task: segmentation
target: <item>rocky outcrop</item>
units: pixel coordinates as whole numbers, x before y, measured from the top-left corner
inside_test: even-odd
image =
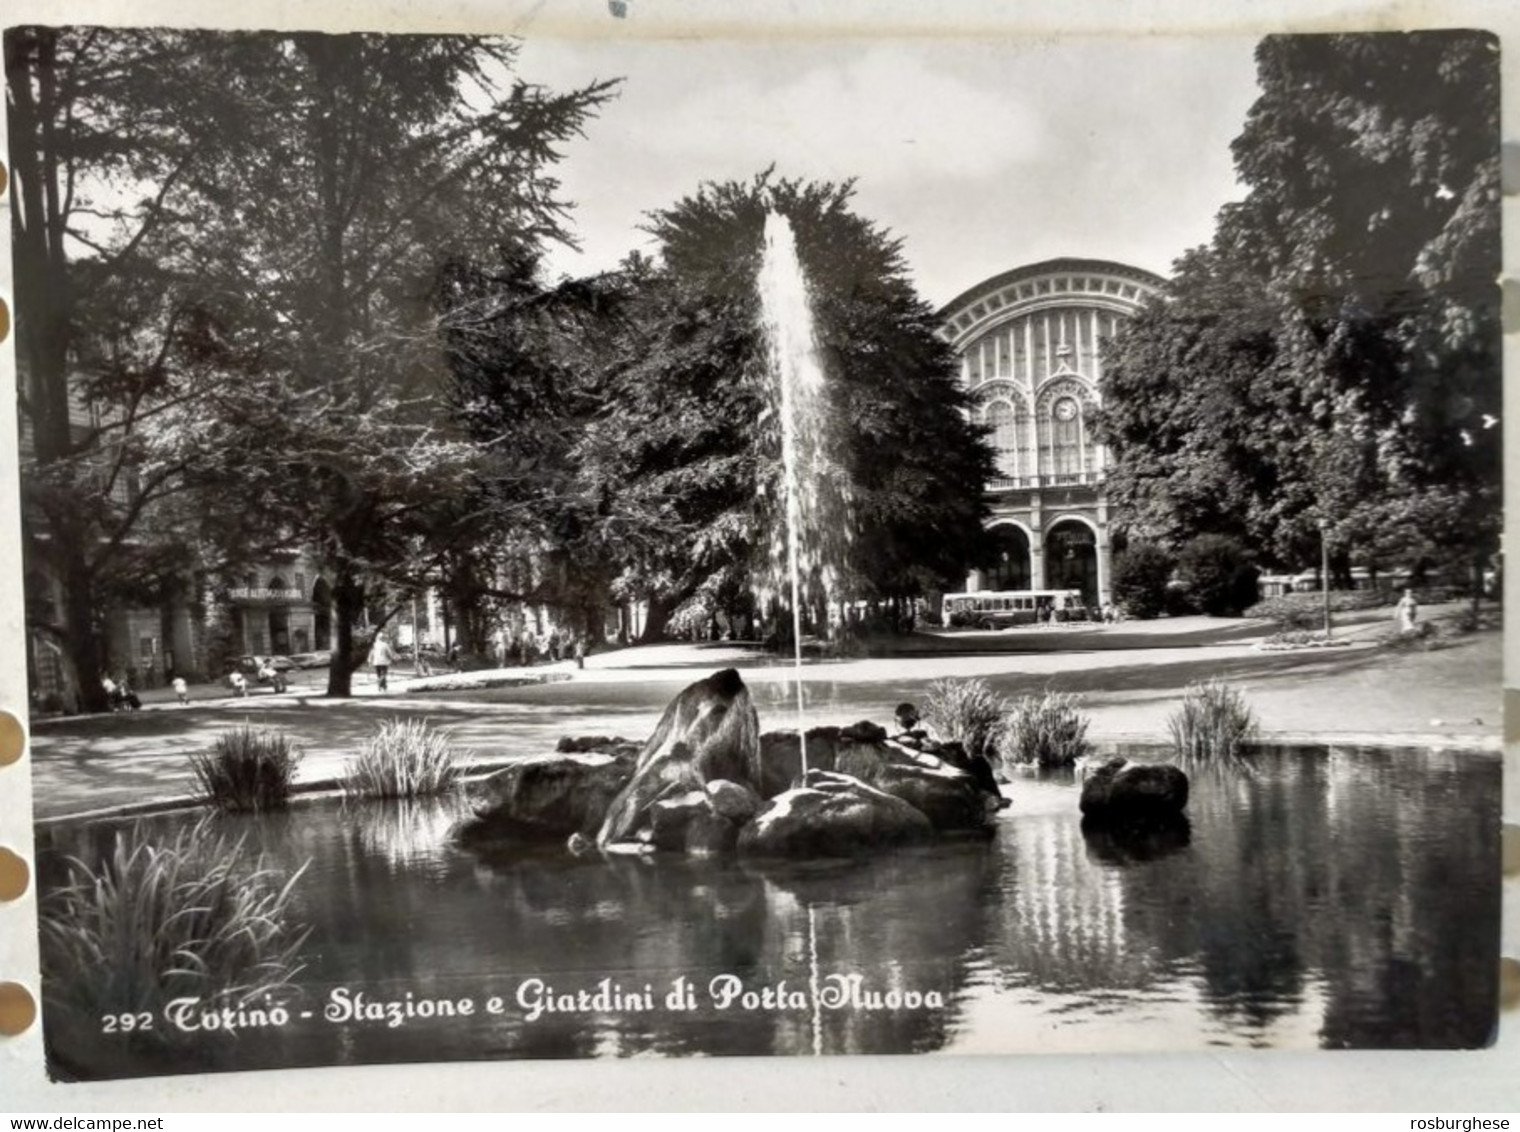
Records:
[[[741,855],[751,856],[826,858],[851,857],[873,850],[916,844],[931,840],[935,831],[929,819],[912,805],[848,775],[810,769],[801,786],[786,791],[769,801],[749,824],[740,831],[737,846]]]
[[[693,791],[659,800],[650,807],[649,840],[653,848],[698,856],[731,853],[736,846],[741,824],[732,820],[717,810],[711,796],[704,790]]]
[[[759,759],[760,765],[759,792],[763,798],[773,798],[799,783],[803,773],[802,750],[796,730],[778,730],[761,735]],[[870,723],[849,728],[822,726],[809,729],[805,732],[806,760],[808,769],[832,771],[836,768],[840,748],[856,743],[856,727],[872,728]],[[874,741],[877,732],[885,739],[885,733],[879,728],[865,733],[863,741]]]
[[[593,736],[562,736],[556,746],[557,753],[581,753],[594,752],[612,754],[635,760],[643,747],[642,742],[621,737]]]
[[[727,853],[742,845],[750,856],[818,854],[837,857],[920,840],[937,833],[989,833],[1004,801],[989,768],[971,766],[959,745],[914,741],[909,745],[889,739],[884,729],[869,722],[811,729],[806,736],[808,771],[804,774],[797,732],[759,734],[757,714],[739,673],[729,668],[688,686],[672,701],[646,744],[602,736],[562,738],[557,755],[524,760],[489,778],[476,789],[482,801],[475,819],[460,832],[464,841],[559,839],[581,853],[593,847],[609,852],[669,851],[695,855]]]
[[[747,689],[736,669],[725,669],[687,687],[670,703],[638,758],[632,778],[614,800],[597,835],[597,843],[604,848],[618,842],[640,840],[651,819],[650,807],[666,797],[703,790],[708,782],[722,778],[755,789],[760,783],[758,718]]]
[[[924,813],[937,832],[989,832],[1003,800],[994,782],[990,789],[969,773],[936,754],[910,748],[888,740],[877,743],[853,745],[840,751],[835,769],[902,800]]]
[[[539,756],[525,759],[490,776],[475,786],[476,815],[459,829],[459,838],[468,842],[503,840],[563,840],[575,833],[594,837],[614,799],[621,793],[633,776],[635,763],[630,754],[613,750]]]
[[[885,729],[865,721],[846,727],[818,727],[805,733],[808,769],[847,775],[914,805],[928,816],[936,829],[943,831],[978,831],[990,829],[995,812],[1007,804],[984,759],[978,776],[959,744],[938,744],[926,741],[906,744],[888,738]],[[761,736],[760,754],[764,797],[774,797],[798,782],[802,773],[799,745],[796,731],[769,732]]]
[[[748,786],[725,779],[716,779],[706,783],[706,790],[714,810],[737,825],[746,824],[761,808],[763,801],[755,791]]]
[[[936,767],[885,760],[856,777],[869,785],[910,804],[926,816],[935,830],[943,833],[958,832],[991,832],[1001,804],[999,799],[987,793],[969,774],[945,764]]]
[[[1189,789],[1188,777],[1181,769],[1168,764],[1135,764],[1117,757],[1096,766],[1085,768],[1079,804],[1082,814],[1091,819],[1131,819],[1139,817],[1161,817],[1180,814],[1186,807]]]

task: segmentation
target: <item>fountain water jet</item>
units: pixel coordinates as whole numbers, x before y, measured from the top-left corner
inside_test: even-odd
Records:
[[[843,509],[824,505],[823,485],[832,483],[836,499],[843,504],[842,476],[831,474],[825,437],[828,420],[823,371],[819,362],[811,307],[791,225],[786,217],[773,211],[767,214],[764,229],[764,254],[759,279],[762,320],[781,434],[783,524],[772,547],[770,588],[772,595],[789,589],[793,624],[794,666],[802,770],[807,770],[802,662],[802,612],[805,586],[811,581],[822,587],[825,600],[835,587],[836,569],[823,549],[833,534],[843,535],[842,515],[824,513]]]

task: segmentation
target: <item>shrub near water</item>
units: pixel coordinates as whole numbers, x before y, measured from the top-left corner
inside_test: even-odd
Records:
[[[980,679],[956,680],[945,679],[932,682],[927,690],[924,714],[942,740],[962,743],[969,755],[981,755],[994,763],[999,760],[1007,724],[1008,703]]]
[[[1187,687],[1183,704],[1169,719],[1168,724],[1177,758],[1195,765],[1218,764],[1240,760],[1243,744],[1255,735],[1258,725],[1254,713],[1242,693],[1234,687],[1218,679]]]
[[[300,969],[297,956],[308,932],[292,916],[292,890],[306,866],[287,879],[264,867],[262,858],[246,859],[243,841],[212,834],[204,821],[162,845],[151,844],[139,826],[117,834],[111,856],[96,868],[71,858],[67,883],[43,901],[40,927],[43,995],[50,1011],[58,1010],[96,1033],[113,1018],[112,1033],[132,1033],[137,1027],[136,1014],[151,1012],[155,1029],[162,1033],[162,1007],[180,997],[202,998],[208,1006],[250,1004],[288,985]]]
[[[282,808],[287,804],[300,757],[299,752],[282,732],[245,725],[219,735],[211,752],[191,756],[192,769],[205,800],[227,812],[254,812]]]
[[[1009,722],[1007,750],[1012,761],[1048,768],[1069,767],[1093,749],[1085,736],[1090,722],[1080,710],[1081,696],[1048,691],[1044,695],[1025,697],[1014,704]]]
[[[393,719],[380,725],[345,769],[344,791],[351,796],[383,798],[409,798],[441,793],[451,788],[459,777],[463,757],[448,734],[434,727],[425,720]]]

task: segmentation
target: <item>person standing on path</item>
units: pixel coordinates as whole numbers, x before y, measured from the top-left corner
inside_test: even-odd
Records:
[[[1405,633],[1414,632],[1418,608],[1412,590],[1406,588],[1400,600],[1396,606],[1396,617],[1401,632]]]
[[[394,657],[393,651],[386,635],[382,629],[375,637],[369,657],[369,663],[375,671],[379,691],[384,692],[388,689],[387,679],[388,671]]]

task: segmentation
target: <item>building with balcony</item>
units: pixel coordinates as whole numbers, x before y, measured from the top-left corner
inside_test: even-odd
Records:
[[[941,311],[942,333],[960,356],[962,379],[976,400],[975,418],[989,428],[997,459],[997,475],[987,486],[999,549],[998,564],[968,577],[967,591],[1080,589],[1090,606],[1110,602],[1110,513],[1105,487],[1105,451],[1094,435],[1094,418],[1100,405],[1105,346],[1121,325],[1164,285],[1164,279],[1142,269],[1104,260],[1056,259],[1017,268],[984,281],[961,294]]]

